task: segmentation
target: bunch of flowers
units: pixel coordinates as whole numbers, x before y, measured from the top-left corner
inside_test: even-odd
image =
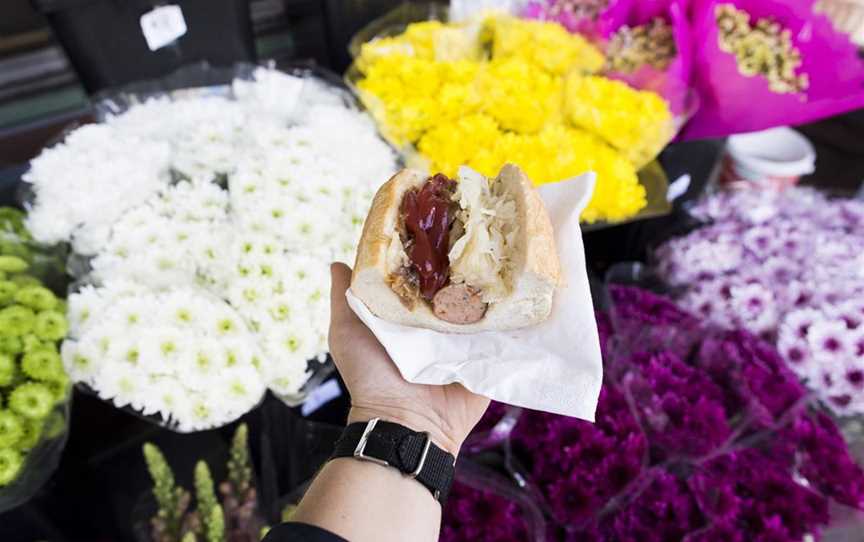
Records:
[[[530,540],[522,510],[516,502],[489,491],[472,487],[457,480],[453,486],[443,513],[443,523],[439,541],[445,542],[509,542],[519,540]]]
[[[612,309],[598,318],[605,363],[605,379],[594,423],[526,410],[511,433],[511,453],[527,470],[529,485],[536,491],[551,520],[550,540],[629,541],[799,541],[818,536],[828,521],[831,501],[864,510],[864,472],[854,461],[834,421],[809,403],[801,384],[770,345],[747,332],[709,329],[665,298],[633,287],[612,287]],[[680,340],[682,321],[692,338],[687,344]],[[652,333],[632,335],[629,331],[639,327],[654,328]],[[660,338],[667,332],[669,349]]]
[[[864,412],[864,304],[860,301],[864,288],[864,203],[852,200],[834,201],[803,187],[781,192],[745,191],[712,195],[695,208],[696,216],[713,222],[686,236],[669,241],[656,251],[658,273],[667,281],[682,289],[679,300],[682,306],[719,325],[744,328],[776,344],[787,364],[836,414],[845,415]]]
[[[247,425],[242,424],[237,427],[233,437],[227,467],[228,478],[218,485],[218,492],[222,497],[222,502],[218,501],[216,487],[207,463],[198,460],[194,469],[195,509],[190,509],[192,495],[181,486],[176,485],[173,471],[159,448],[149,442],[143,446],[143,453],[149,473],[154,483],[153,492],[158,511],[150,520],[150,533],[154,542],[257,542],[266,528],[257,508],[258,501],[249,454]]]
[[[600,16],[607,8],[610,3],[609,0],[531,0],[524,7],[522,15],[529,18],[556,22],[564,26],[569,32],[591,32]]]
[[[75,130],[64,143],[41,153],[27,177],[36,195],[28,220],[38,241],[70,241],[78,259],[86,262],[76,274],[85,286],[70,296],[71,339],[63,347],[64,360],[74,381],[85,383],[103,398],[163,420],[179,431],[199,430],[226,424],[255,406],[268,387],[287,399],[295,400],[317,363],[326,359],[330,261],[351,261],[374,192],[397,168],[394,152],[377,136],[373,121],[351,105],[348,94],[309,77],[296,77],[261,68],[250,81],[235,80],[229,96],[197,95],[151,99],[108,118],[104,124],[80,129],[99,134],[83,141]],[[146,182],[129,193],[110,179],[90,173],[101,160],[146,173]],[[164,144],[165,151],[158,161],[148,154],[109,145],[110,159],[102,143],[125,140]],[[53,223],[58,214],[70,217],[59,230]]]
[[[378,122],[383,134],[398,146],[419,151],[418,161],[428,169],[454,175],[458,167],[466,164],[487,175],[495,175],[506,162],[517,163],[535,183],[555,182],[592,170],[599,176],[594,195],[582,216],[584,222],[625,220],[646,206],[646,195],[636,176],[636,170],[656,155],[672,134],[672,118],[666,102],[658,95],[595,75],[604,65],[604,55],[580,36],[567,33],[559,24],[500,16],[470,25],[424,22],[410,25],[402,35],[374,40],[363,45],[357,63],[356,86],[364,102]],[[635,128],[632,119],[641,119]]]
[[[23,226],[23,213],[3,207],[0,211],[0,330],[0,489],[15,482],[23,470],[29,453],[44,440],[54,438],[65,429],[65,421],[57,406],[66,402],[69,392],[69,380],[63,367],[57,344],[66,335],[67,325],[62,302],[36,278],[27,273],[33,255],[27,243],[30,237]]]

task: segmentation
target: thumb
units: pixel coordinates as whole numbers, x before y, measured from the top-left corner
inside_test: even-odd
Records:
[[[331,266],[331,328],[348,324],[357,318],[356,316],[347,304],[346,293],[350,285],[351,275],[351,268],[342,263],[333,263]]]

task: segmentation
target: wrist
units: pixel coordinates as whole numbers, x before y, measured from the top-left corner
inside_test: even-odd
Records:
[[[373,405],[353,405],[350,410],[347,421],[348,424],[359,422],[367,422],[372,419],[379,418],[383,421],[393,422],[406,427],[416,432],[427,432],[433,444],[457,457],[463,439],[455,438],[445,422],[434,415],[418,412],[412,409],[389,405],[385,406]]]

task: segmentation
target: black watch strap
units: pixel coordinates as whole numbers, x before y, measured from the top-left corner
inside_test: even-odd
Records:
[[[405,475],[414,478],[430,490],[437,501],[443,504],[449,493],[455,470],[455,459],[453,455],[441,449],[431,442],[427,433],[417,432],[401,425],[376,418],[367,422],[354,423],[347,426],[336,444],[332,458],[353,457],[396,468]]]

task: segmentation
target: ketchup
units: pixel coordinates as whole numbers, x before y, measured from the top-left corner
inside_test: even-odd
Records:
[[[407,232],[413,241],[408,254],[413,268],[418,274],[421,295],[429,301],[447,283],[449,275],[449,232],[452,219],[452,210],[451,193],[456,183],[441,173],[432,177],[419,189],[415,189],[406,193],[402,202],[401,210]]]

